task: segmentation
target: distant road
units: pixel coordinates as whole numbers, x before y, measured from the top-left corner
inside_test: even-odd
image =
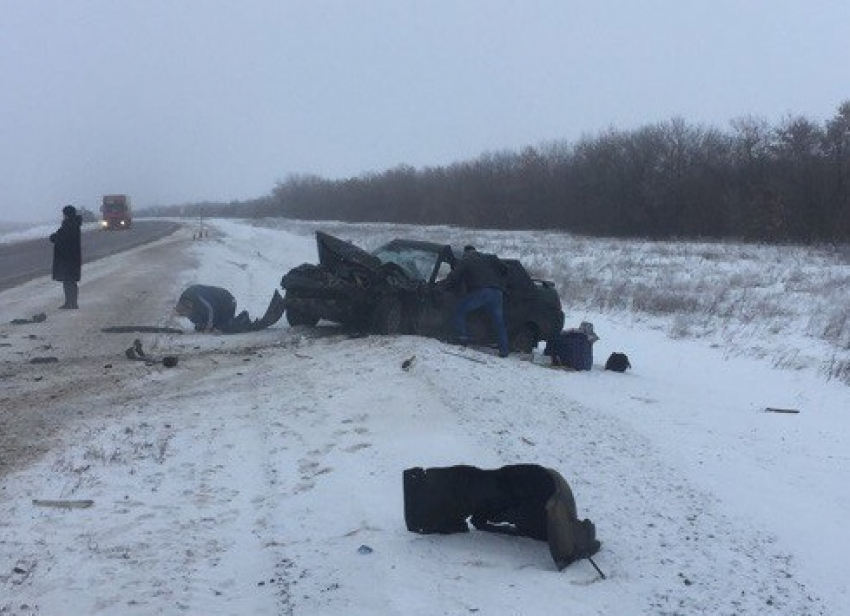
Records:
[[[91,230],[82,232],[83,267],[87,263],[163,238],[176,231],[180,227],[180,223],[161,221],[134,221],[131,229],[120,231]],[[0,245],[0,292],[39,277],[51,274],[53,245],[45,236],[43,239],[30,240]]]

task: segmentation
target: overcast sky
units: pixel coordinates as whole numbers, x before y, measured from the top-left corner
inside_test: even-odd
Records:
[[[585,0],[303,0],[0,0],[0,220],[44,221],[56,219],[65,203],[96,209],[103,193],[130,193],[136,206],[259,197],[293,173],[313,173],[337,179],[407,164],[418,167],[448,164],[490,152],[577,138],[613,127],[627,129],[674,118],[725,129],[735,117],[755,114],[773,123],[793,114],[824,122],[850,94],[850,0]]]

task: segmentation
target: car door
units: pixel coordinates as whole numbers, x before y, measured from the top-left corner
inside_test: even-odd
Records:
[[[418,334],[427,336],[441,338],[446,336],[451,330],[451,315],[458,300],[458,291],[448,289],[445,283],[456,262],[453,251],[447,246],[438,253],[430,275],[423,289],[423,297],[420,305],[419,326]]]

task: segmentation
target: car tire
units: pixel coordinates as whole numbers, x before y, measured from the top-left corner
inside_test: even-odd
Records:
[[[313,327],[317,325],[319,318],[296,309],[288,308],[286,310],[286,318],[290,326],[304,326]]]
[[[376,334],[391,335],[395,335],[403,333],[403,322],[404,316],[402,303],[398,297],[392,296],[386,296],[380,299],[374,310],[372,320],[372,329]]]
[[[516,333],[511,342],[511,348],[518,352],[527,353],[531,353],[538,343],[538,337],[537,328],[531,324],[526,324]]]

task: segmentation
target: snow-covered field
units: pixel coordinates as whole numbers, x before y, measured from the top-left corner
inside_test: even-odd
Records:
[[[369,247],[395,235],[439,237],[522,258],[538,273],[555,279],[565,299],[568,326],[590,319],[600,336],[591,373],[550,370],[541,358],[493,356],[414,337],[348,338],[331,326],[309,331],[280,324],[263,332],[233,336],[196,335],[170,311],[181,288],[194,281],[226,286],[253,315],[261,313],[285,270],[316,257],[311,223],[281,223],[259,226],[216,220],[208,240],[193,241],[191,226],[164,241],[85,266],[78,312],[56,310],[62,289],[45,278],[0,294],[0,614],[783,614],[850,614],[850,592],[843,564],[850,541],[847,444],[850,389],[841,379],[846,362],[847,289],[827,298],[830,285],[804,284],[795,276],[773,282],[794,289],[793,310],[774,312],[772,287],[743,291],[717,282],[718,271],[777,277],[790,269],[781,259],[801,260],[809,281],[834,281],[850,275],[842,258],[784,250],[703,246],[701,260],[672,252],[635,252],[635,247],[543,234],[335,225],[321,227]],[[541,463],[559,470],[574,488],[580,516],[593,519],[603,546],[595,560],[608,577],[603,581],[586,560],[557,573],[544,542],[478,533],[422,537],[405,530],[400,475],[405,468],[465,463],[490,468],[517,462]],[[694,291],[691,318],[681,309],[636,311],[635,297],[655,307],[668,281],[678,296],[705,285],[714,279],[715,321]],[[123,352],[137,336],[150,354],[174,353],[181,359],[174,369],[127,360]],[[104,334],[102,327],[126,323],[186,328],[184,334]],[[627,352],[635,369],[625,374],[606,373],[600,366],[614,350]],[[92,500],[88,508],[69,509],[37,506],[33,499]],[[9,325],[9,321],[45,311],[44,323]],[[614,281],[604,264],[617,273],[630,266],[628,282]],[[774,258],[755,268],[742,254]],[[767,406],[799,409],[799,414],[767,413]],[[55,364],[30,364],[32,357],[56,356]],[[833,323],[825,336],[815,323]],[[735,301],[748,316],[732,314]],[[400,369],[413,356],[412,370]]]

